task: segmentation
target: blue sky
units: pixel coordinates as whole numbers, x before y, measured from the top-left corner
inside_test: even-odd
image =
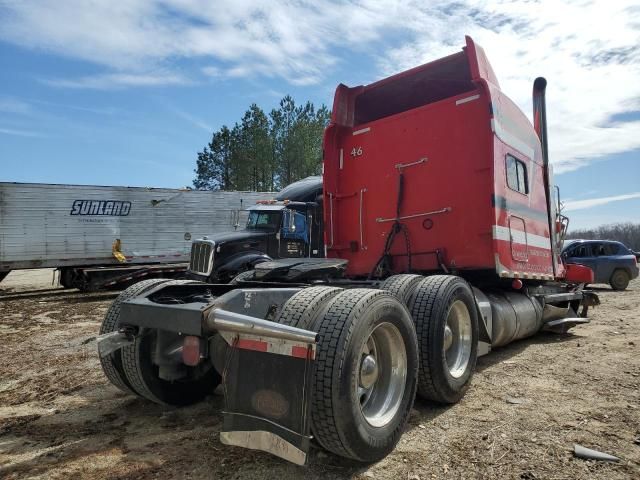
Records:
[[[531,83],[538,74],[548,78],[548,109],[551,156],[573,228],[623,221],[640,222],[640,8],[632,1],[525,2],[521,1],[425,1],[287,2],[164,0],[28,1],[0,0],[0,181],[179,187],[191,184],[196,154],[207,143],[213,130],[238,120],[252,101],[269,111],[283,95],[290,94],[298,101],[330,104],[336,84],[360,85],[459,50],[467,33],[485,48],[505,92],[529,115]]]

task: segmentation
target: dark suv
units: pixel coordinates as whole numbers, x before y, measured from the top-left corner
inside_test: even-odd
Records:
[[[596,240],[570,240],[565,243],[562,255],[566,263],[582,264],[588,266],[594,271],[595,279],[594,283],[609,283],[614,290],[626,290],[630,280],[638,277],[639,270],[634,252],[618,241]]]

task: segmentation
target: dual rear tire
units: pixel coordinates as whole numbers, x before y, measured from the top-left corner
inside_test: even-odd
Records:
[[[156,339],[155,331],[151,330],[136,337],[133,343],[125,346],[104,357],[100,357],[101,366],[108,380],[123,392],[139,396],[162,405],[184,406],[195,403],[203,399],[215,389],[222,379],[210,364],[197,367],[186,367],[186,376],[179,380],[171,381],[162,379],[159,374],[159,367],[152,362]],[[122,302],[140,295],[160,285],[190,283],[185,280],[150,279],[135,284],[123,291],[110,306],[100,329],[100,334],[115,332],[120,328],[120,310]]]
[[[418,383],[418,395],[423,399],[445,404],[457,403],[468,390],[476,364],[479,331],[478,316],[474,295],[468,283],[459,277],[447,275],[433,275],[425,278],[416,285],[415,292],[410,308],[414,321],[419,344],[420,364]]]
[[[458,402],[468,389],[477,359],[478,317],[472,290],[463,279],[453,276],[437,276],[397,275],[384,281],[380,290],[364,289],[343,290],[333,287],[310,287],[299,292],[286,303],[278,319],[280,323],[314,331],[319,334],[311,413],[312,433],[322,447],[339,455],[365,462],[377,461],[387,455],[396,445],[406,424],[416,393],[423,399],[448,404]]]
[[[397,299],[387,292],[369,289],[355,289],[345,290],[329,287],[311,287],[297,293],[285,305],[279,319],[280,323],[318,331],[319,337],[316,353],[313,395],[311,402],[311,426],[314,436],[322,447],[341,456],[365,462],[377,461],[387,455],[396,445],[405,427],[415,396],[418,365],[417,339],[409,312]]]

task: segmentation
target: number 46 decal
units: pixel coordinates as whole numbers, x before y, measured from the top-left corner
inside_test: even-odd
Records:
[[[360,146],[356,147],[354,147],[351,152],[350,155],[354,157],[361,156],[363,153],[362,147]]]

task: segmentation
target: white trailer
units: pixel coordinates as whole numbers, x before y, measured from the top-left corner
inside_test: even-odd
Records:
[[[189,258],[191,240],[206,235],[232,231],[246,222],[246,208],[261,200],[267,200],[275,195],[271,192],[237,192],[205,191],[136,187],[68,185],[0,182],[0,282],[11,270],[54,267],[60,269],[60,281],[64,286],[90,289],[125,281],[137,278],[184,271]]]

